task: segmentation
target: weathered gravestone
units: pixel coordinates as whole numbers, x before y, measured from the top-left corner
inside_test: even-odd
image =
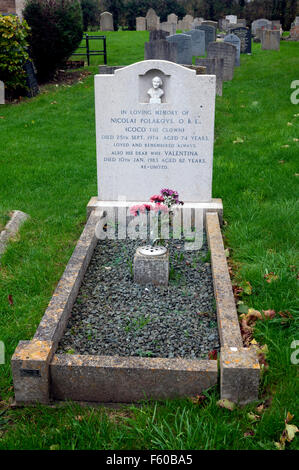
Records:
[[[205,55],[205,32],[197,29],[196,29],[183,33],[190,36],[191,37],[192,47],[192,56],[201,56]]]
[[[177,24],[178,20],[178,16],[176,14],[172,13],[167,16],[167,21],[168,23],[172,23]]]
[[[150,31],[150,33],[149,37],[150,41],[154,41],[162,39],[166,39],[166,37],[170,35],[169,34],[167,31],[159,30],[152,30],[154,31]]]
[[[145,31],[146,29],[146,18],[144,17],[136,17],[136,31]]]
[[[236,47],[230,43],[224,42],[213,42],[208,45],[207,54],[207,58],[223,58],[224,60],[223,81],[229,81],[233,79],[234,71],[236,56]]]
[[[102,12],[100,16],[100,30],[103,31],[114,31],[113,20],[113,15],[109,12]]]
[[[234,34],[230,34],[224,37],[224,42],[227,43],[233,44],[236,48],[236,53],[235,66],[240,66],[240,54],[241,42],[239,38]]]
[[[234,34],[240,39],[241,43],[241,47],[240,52],[244,54],[251,54],[252,49],[251,40],[251,33],[250,29],[249,29],[241,27],[239,28],[235,28],[231,29],[231,33]]]
[[[26,74],[26,79],[27,89],[28,87],[26,94],[28,97],[32,97],[36,96],[39,92],[39,88],[33,63],[32,64],[31,60],[27,60],[24,66],[24,70]]]
[[[226,18],[231,24],[236,24],[237,22],[237,16],[235,15],[226,15],[225,19]]]
[[[246,19],[242,19],[238,18],[238,20],[237,24],[239,24],[243,26],[244,27],[246,27],[247,24]]]
[[[153,8],[151,8],[147,11],[146,18],[146,22],[147,30],[151,31],[157,29],[159,29],[160,19]]]
[[[192,23],[191,24],[191,29],[195,29],[196,26],[200,26],[204,20],[205,19],[201,18],[195,17],[197,18],[194,18]]]
[[[176,34],[177,24],[174,23],[162,22],[159,26],[161,30],[165,31],[172,35],[175,34]]]
[[[280,32],[276,30],[272,31],[273,30],[264,30],[262,31],[261,44],[261,49],[264,50],[275,50],[279,51],[280,49]]]
[[[215,76],[203,75],[196,75],[195,71],[173,63],[164,61],[143,61],[115,71],[114,75],[95,75],[96,130],[98,181],[98,200],[103,201],[117,201],[123,197],[128,201],[146,201],[155,189],[166,187],[175,188],[185,202],[211,202],[213,148],[214,136]],[[150,102],[153,91],[153,82],[155,77],[159,77],[159,90],[160,101]]]
[[[205,47],[207,51],[208,44],[211,42],[216,41],[216,30],[214,27],[207,25],[201,25],[194,28],[205,32]]]
[[[218,22],[213,21],[209,20],[205,20],[200,24],[205,25],[206,25],[214,27],[216,30],[217,33]]]
[[[155,59],[172,61],[173,62],[177,62],[177,44],[173,42],[169,42],[165,39],[159,39],[161,40],[156,40],[145,43],[145,51],[144,56],[145,60],[151,60]]]
[[[216,75],[216,93],[218,96],[222,96],[223,81],[224,67],[224,59],[222,58],[197,58],[196,61],[196,65],[206,67],[206,74],[211,75]]]
[[[0,104],[5,104],[5,85],[3,81],[0,81]]]
[[[221,19],[219,19],[218,23],[218,27],[220,30],[221,31],[227,31],[229,26],[231,25],[229,21],[227,19],[223,18]]]
[[[280,32],[281,25],[280,20],[272,20],[272,28],[270,29],[275,30],[279,30]]]
[[[252,34],[255,35],[257,31],[257,29],[270,29],[272,28],[272,24],[271,21],[261,18],[263,19],[258,19],[252,22],[251,26]]]
[[[171,35],[166,38],[167,41],[175,43],[177,46],[177,63],[180,64],[192,64],[192,46],[191,37],[187,35],[183,34],[177,34],[175,35]]]

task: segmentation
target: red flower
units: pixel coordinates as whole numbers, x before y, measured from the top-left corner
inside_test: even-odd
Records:
[[[151,202],[158,203],[164,202],[164,197],[160,195],[153,195],[150,199]]]

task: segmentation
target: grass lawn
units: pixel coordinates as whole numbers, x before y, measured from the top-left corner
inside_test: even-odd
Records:
[[[294,415],[292,423],[299,425],[299,393],[298,366],[291,363],[291,341],[299,341],[298,324],[298,177],[299,106],[291,103],[291,82],[298,79],[299,42],[281,42],[281,51],[261,51],[260,44],[254,44],[252,56],[241,56],[241,67],[236,69],[233,81],[224,83],[223,97],[217,97],[216,112],[213,189],[213,197],[223,198],[225,224],[223,230],[237,284],[250,283],[250,289],[243,292],[241,299],[248,306],[258,310],[275,309],[274,319],[256,322],[254,337],[257,342],[268,347],[266,359],[269,366],[262,374],[259,402],[229,411],[216,405],[220,397],[218,387],[208,390],[203,404],[194,403],[190,400],[173,400],[126,407],[116,410],[85,407],[70,403],[63,408],[39,407],[15,409],[9,407],[13,392],[9,360],[19,341],[32,338],[85,223],[85,209],[90,197],[97,194],[93,75],[71,86],[45,85],[42,93],[34,99],[25,99],[19,104],[1,106],[0,111],[0,227],[4,225],[9,211],[16,209],[29,213],[32,218],[22,227],[20,235],[9,246],[1,261],[0,276],[0,340],[4,342],[6,350],[6,363],[0,366],[0,449],[274,449],[284,429],[287,411]],[[143,59],[143,45],[148,36],[148,32],[107,33],[108,65],[126,65]],[[103,58],[94,58],[89,70],[94,74]],[[298,449],[298,434],[286,448]],[[283,318],[278,312],[290,313],[289,318]]]

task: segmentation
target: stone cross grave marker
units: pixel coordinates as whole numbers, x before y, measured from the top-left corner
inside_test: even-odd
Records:
[[[224,42],[213,42],[208,45],[207,54],[207,58],[224,58],[224,62],[223,81],[229,81],[233,79],[235,62],[236,54],[236,47],[230,43]]]
[[[103,31],[114,31],[113,20],[113,15],[109,12],[102,12],[100,16],[100,30]]]
[[[215,100],[215,76],[207,75],[196,75],[195,71],[171,62],[154,60],[136,63],[115,71],[114,75],[95,75],[96,134],[97,150],[98,201],[117,201],[121,199],[135,202],[148,200],[149,196],[165,187],[175,188],[184,202],[211,202],[212,190],[212,176]]]
[[[177,46],[177,63],[180,64],[185,64],[187,65],[192,64],[192,46],[191,37],[187,35],[183,34],[174,34],[176,35],[171,35],[166,38],[166,40],[170,42],[174,42]]]
[[[192,49],[192,56],[204,56],[205,54],[205,32],[197,29],[194,29],[183,33],[190,36],[191,37]]]
[[[230,34],[224,37],[224,42],[233,44],[236,48],[237,54],[236,52],[235,66],[240,66],[240,56],[241,42],[239,38],[239,37],[234,34]]]
[[[241,27],[239,28],[235,28],[231,29],[231,33],[234,34],[239,37],[239,38],[241,42],[241,47],[240,52],[244,54],[251,54],[252,49],[251,40],[251,33],[250,29],[249,29]]]

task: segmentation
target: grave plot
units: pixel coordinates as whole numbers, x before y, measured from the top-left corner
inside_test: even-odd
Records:
[[[132,402],[144,399],[158,399],[191,396],[216,384],[218,379],[218,361],[207,354],[212,350],[219,351],[221,397],[244,404],[258,398],[259,364],[254,352],[243,347],[235,304],[221,235],[222,201],[212,198],[212,176],[216,77],[212,75],[196,75],[195,71],[170,62],[158,60],[149,60],[116,70],[113,75],[96,75],[95,80],[98,179],[98,196],[91,199],[87,208],[88,221],[32,341],[20,341],[12,359],[16,404],[68,400],[98,402]],[[153,243],[145,252],[137,251],[147,243],[148,234]],[[163,226],[163,215],[172,215]],[[148,219],[156,224],[147,226]]]

